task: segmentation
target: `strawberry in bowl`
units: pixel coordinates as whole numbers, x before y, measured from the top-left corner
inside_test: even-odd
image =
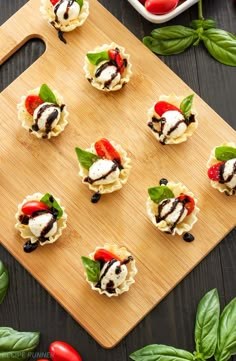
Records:
[[[78,147],[75,148],[79,163],[79,174],[82,178],[82,182],[88,185],[91,190],[95,191],[95,193],[92,197],[91,201],[94,203],[98,202],[102,194],[111,193],[122,188],[123,184],[127,182],[131,167],[130,163],[130,159],[127,155],[126,151],[119,145],[105,138],[103,138],[98,140],[85,150]]]

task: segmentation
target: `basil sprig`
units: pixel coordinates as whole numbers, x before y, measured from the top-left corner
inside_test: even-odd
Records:
[[[215,155],[216,159],[222,161],[226,161],[231,159],[236,158],[236,148],[228,146],[218,146],[220,147],[216,147],[215,151]]]
[[[218,293],[216,289],[213,289],[204,295],[198,304],[196,316],[195,329],[194,333],[195,339],[195,349],[197,350],[192,353],[166,345],[155,344],[146,346],[132,353],[129,357],[135,361],[174,361],[178,360],[183,361],[204,361],[213,356],[216,361],[228,361],[230,357],[236,354],[236,298],[233,299],[224,309],[220,316],[220,306]]]
[[[50,193],[47,193],[39,200],[43,203],[47,205],[51,208],[55,209],[57,213],[57,219],[59,219],[61,218],[63,214],[63,210],[62,209],[58,203],[55,199]]]
[[[96,160],[100,159],[100,157],[95,154],[84,150],[78,147],[76,147],[75,150],[79,161],[82,167],[88,170],[91,166]]]
[[[160,203],[162,200],[170,198],[174,198],[174,194],[170,188],[166,186],[156,186],[158,187],[153,187],[148,189],[148,193],[151,199],[154,203]]]
[[[198,19],[191,22],[189,28],[181,25],[168,26],[160,28],[154,29],[149,36],[143,37],[143,43],[151,50],[155,53],[161,55],[167,55],[178,54],[183,52],[192,46],[197,46],[202,41],[211,56],[221,63],[230,66],[236,66],[236,36],[229,32],[216,28],[216,22],[211,19],[204,19],[202,13],[202,0],[199,0],[198,5]]]
[[[109,60],[110,58],[108,54],[108,51],[103,51],[101,52],[95,53],[91,52],[86,54],[86,55],[88,59],[91,64],[96,65],[105,60]]]
[[[32,353],[39,343],[39,339],[40,335],[38,332],[20,332],[8,327],[0,327],[0,359],[6,361],[23,361],[28,360]]]
[[[51,89],[46,85],[48,84],[42,84],[42,86],[40,88],[39,95],[41,99],[45,102],[54,103],[52,104],[58,105],[56,98],[54,94]]]
[[[97,261],[96,261],[84,256],[81,257],[81,258],[89,281],[93,282],[97,282],[99,281],[100,271],[100,263]]]
[[[81,9],[83,5],[83,0],[76,0],[76,1],[79,5]]]
[[[191,111],[193,100],[194,94],[193,94],[183,99],[180,105],[180,109],[184,115],[186,119],[189,119],[190,113],[191,115]]]
[[[5,266],[1,260],[0,261],[0,304],[2,303],[4,299],[8,289],[9,283],[9,276],[7,268]]]

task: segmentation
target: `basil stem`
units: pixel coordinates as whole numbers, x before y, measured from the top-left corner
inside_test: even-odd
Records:
[[[195,360],[193,354],[187,351],[169,346],[157,344],[152,344],[154,345],[149,345],[142,348],[134,352],[130,355],[129,356],[132,360],[137,361],[177,361],[175,360],[182,361],[191,361]]]
[[[203,355],[204,360],[205,360],[213,356],[215,352],[217,341],[217,331],[219,322],[220,310],[220,306],[218,294],[217,290],[214,289],[205,294],[205,295],[201,300],[198,305],[196,317],[195,330],[195,340],[197,356],[199,354]]]
[[[4,299],[7,292],[8,287],[9,283],[9,275],[7,270],[5,266],[1,260],[0,263],[0,304],[2,303]]]

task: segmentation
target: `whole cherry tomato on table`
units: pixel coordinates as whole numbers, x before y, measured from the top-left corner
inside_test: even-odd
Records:
[[[166,14],[175,9],[175,8],[178,4],[179,0],[146,0],[145,2],[145,6],[146,10],[153,14],[158,15],[162,15]]]
[[[54,342],[50,344],[49,350],[50,356],[52,361],[82,361],[82,359],[78,352],[70,345],[68,343],[60,341],[54,341]]]

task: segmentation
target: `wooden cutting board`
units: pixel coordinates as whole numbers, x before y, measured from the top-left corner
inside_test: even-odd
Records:
[[[0,28],[0,59],[1,63],[30,38],[39,37],[46,42],[46,51],[40,58],[6,89],[0,95],[1,120],[0,187],[0,240],[9,251],[104,348],[112,348],[208,254],[235,225],[236,197],[227,197],[210,187],[206,174],[206,163],[211,149],[225,141],[236,141],[235,131],[228,125],[201,99],[195,94],[194,105],[199,114],[199,128],[192,138],[185,143],[175,146],[162,146],[155,139],[146,125],[148,108],[155,102],[160,94],[174,93],[186,96],[192,93],[191,89],[180,79],[95,0],[90,0],[90,15],[84,26],[66,35],[67,45],[58,40],[56,32],[41,17],[39,11],[39,0],[31,0]],[[120,143],[127,151],[132,161],[132,170],[128,183],[119,191],[101,198],[100,202],[94,205],[90,201],[91,193],[78,176],[78,165],[74,147],[79,146],[84,148],[100,137],[106,137]],[[174,181],[182,181],[197,196],[200,208],[199,219],[192,230],[196,240],[191,243],[184,242],[181,237],[162,234],[150,222],[146,215],[145,205],[148,187],[157,185],[162,176]],[[68,214],[68,226],[59,240],[55,244],[39,248],[29,255],[23,252],[23,240],[14,228],[17,206],[26,196],[35,192],[51,193],[60,199]],[[106,241],[126,246],[133,254],[137,262],[138,272],[135,283],[128,292],[117,298],[108,299],[91,290],[85,279],[80,257],[87,254]],[[62,93],[70,114],[69,125],[59,137],[49,140],[38,140],[23,129],[17,117],[16,106],[21,96],[45,82]],[[82,68],[86,52],[97,46],[113,41],[124,47],[130,55],[133,66],[133,76],[129,84],[119,92],[107,94],[92,88],[84,76]]]

